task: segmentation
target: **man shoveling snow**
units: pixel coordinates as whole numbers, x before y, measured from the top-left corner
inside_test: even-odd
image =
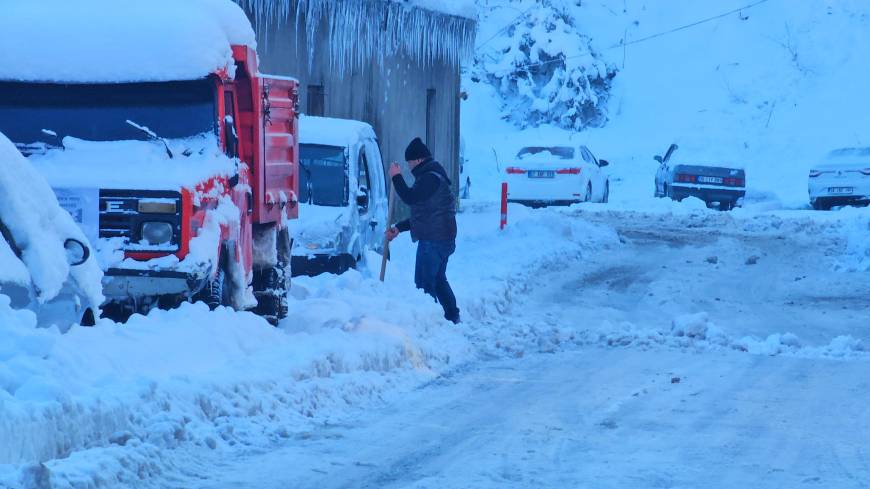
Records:
[[[410,206],[412,216],[387,230],[387,238],[391,241],[401,232],[410,230],[413,241],[418,242],[415,271],[415,285],[436,299],[443,306],[445,318],[459,324],[460,318],[455,296],[447,280],[446,271],[449,257],[454,253],[457,230],[455,215],[455,200],[450,187],[451,183],[442,165],[433,159],[430,151],[419,138],[415,138],[406,149],[405,158],[415,178],[415,184],[409,189],[401,173],[401,168],[396,162],[392,163],[389,172],[396,192],[403,202]]]

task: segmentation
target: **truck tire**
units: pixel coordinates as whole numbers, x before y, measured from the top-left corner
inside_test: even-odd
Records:
[[[259,234],[273,232],[278,234],[266,238],[274,240],[276,248],[277,263],[255,263],[253,274],[253,282],[254,294],[257,300],[257,305],[253,312],[263,317],[272,325],[277,326],[281,319],[285,318],[288,313],[287,295],[290,289],[292,272],[291,267],[291,253],[292,243],[287,229],[279,230],[275,227],[270,230],[261,230]]]
[[[220,252],[217,271],[214,276],[210,278],[201,291],[198,292],[194,298],[194,302],[203,302],[208,306],[210,310],[214,310],[218,307],[227,304],[226,297],[227,287],[226,280],[227,276],[226,271],[227,266],[226,261],[228,252],[225,246],[222,246]]]

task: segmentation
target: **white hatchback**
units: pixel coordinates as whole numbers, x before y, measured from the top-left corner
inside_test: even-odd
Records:
[[[815,166],[810,170],[808,188],[810,201],[813,208],[819,210],[828,210],[835,206],[859,204],[864,205],[870,203],[870,148],[843,148],[831,152],[826,158],[825,162]]]
[[[605,160],[598,160],[586,146],[565,146],[531,146],[522,148],[517,154],[513,164],[506,168],[506,181],[508,185],[508,201],[520,203],[535,207],[550,205],[568,205],[580,202],[609,202],[609,176],[605,168],[609,163]]]

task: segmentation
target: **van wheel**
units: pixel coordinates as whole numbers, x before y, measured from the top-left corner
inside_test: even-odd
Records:
[[[291,250],[292,246],[288,229],[276,230],[275,245],[277,249],[277,263],[270,265],[257,265],[253,271],[253,282],[254,294],[257,300],[257,305],[253,312],[263,317],[275,327],[288,313],[288,306],[287,297],[291,284]]]

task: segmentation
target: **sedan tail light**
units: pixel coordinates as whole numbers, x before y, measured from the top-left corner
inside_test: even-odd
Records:
[[[526,170],[516,167],[508,167],[506,170],[507,174],[525,174]]]
[[[695,175],[683,174],[677,174],[676,177],[677,182],[684,183],[696,183],[696,181],[697,177]]]
[[[564,169],[560,169],[555,172],[558,174],[572,174],[576,175],[581,173],[581,168],[568,168]]]

